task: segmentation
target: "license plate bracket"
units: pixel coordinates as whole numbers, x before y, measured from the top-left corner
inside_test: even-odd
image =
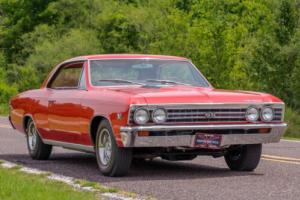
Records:
[[[216,134],[198,133],[195,134],[194,147],[200,148],[211,149],[220,149],[220,147],[222,139],[222,135]]]

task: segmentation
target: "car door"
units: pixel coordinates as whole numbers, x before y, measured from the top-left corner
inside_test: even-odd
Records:
[[[46,138],[52,140],[70,143],[74,143],[81,144],[81,125],[80,127],[81,116],[83,112],[81,104],[81,99],[86,91],[81,85],[80,81],[84,74],[84,62],[79,62],[77,63],[72,63],[66,64],[60,68],[51,81],[49,85],[48,108],[48,120],[50,132],[49,136],[50,138]]]

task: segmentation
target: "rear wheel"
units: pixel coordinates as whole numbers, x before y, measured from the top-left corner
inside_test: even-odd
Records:
[[[97,162],[100,170],[104,175],[109,176],[121,176],[125,175],[128,171],[130,167],[132,159],[132,150],[128,148],[119,148],[116,143],[112,130],[108,121],[106,120],[101,122],[98,128],[96,139],[96,152]]]
[[[260,160],[262,148],[262,144],[253,144],[249,145],[244,145],[234,146],[230,147],[225,155],[225,160],[228,166],[231,170],[238,171],[253,171],[258,165]]]
[[[30,157],[37,160],[44,160],[48,159],[52,151],[52,146],[43,143],[39,135],[34,123],[32,119],[29,119],[27,125],[26,132],[27,146]]]

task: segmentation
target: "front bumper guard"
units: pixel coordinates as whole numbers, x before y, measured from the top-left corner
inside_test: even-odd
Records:
[[[239,129],[244,129],[242,130],[252,129],[269,128],[272,130],[268,133],[262,133],[240,134],[222,134],[221,148],[232,145],[245,144],[249,144],[272,143],[279,142],[287,126],[284,122],[279,124],[250,124],[228,125],[165,125],[149,126],[121,127],[120,131],[124,147],[194,147],[195,135],[185,135],[163,136],[138,136],[138,131],[153,131],[192,130],[201,132],[201,130],[214,130]]]

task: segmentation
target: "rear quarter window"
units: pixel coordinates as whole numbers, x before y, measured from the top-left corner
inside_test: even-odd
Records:
[[[80,65],[76,64],[78,65],[73,65],[62,68],[55,77],[51,84],[50,83],[50,88],[76,88],[78,87],[81,76],[82,70],[82,64]]]

